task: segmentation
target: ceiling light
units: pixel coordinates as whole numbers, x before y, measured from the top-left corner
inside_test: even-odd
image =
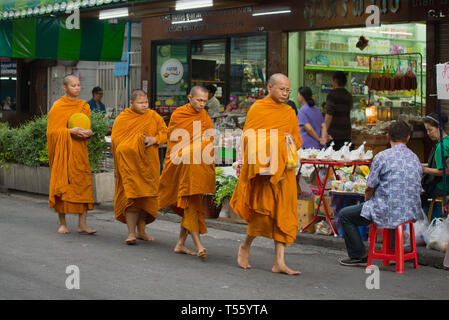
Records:
[[[177,3],[175,8],[177,11],[182,10],[196,9],[200,8],[211,7],[213,6],[213,0],[179,0],[175,2]]]
[[[178,24],[189,23],[200,22],[204,20],[202,18],[198,18],[198,19],[187,20],[177,21],[173,21],[172,24]]]
[[[285,9],[287,10],[274,10],[270,11],[262,12],[253,13],[252,16],[258,16],[269,15],[280,14],[284,14],[291,13],[291,10],[289,9]]]
[[[106,19],[110,19],[122,17],[127,17],[129,14],[128,7],[124,8],[119,8],[115,9],[105,10],[99,12],[99,19],[101,20]]]

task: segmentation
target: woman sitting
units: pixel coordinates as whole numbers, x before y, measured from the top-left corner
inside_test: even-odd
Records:
[[[429,198],[434,198],[439,196],[443,196],[444,190],[442,175],[443,177],[443,163],[445,163],[449,154],[449,138],[444,129],[444,125],[448,122],[448,117],[444,114],[442,114],[442,122],[443,126],[442,130],[443,138],[443,143],[444,159],[442,159],[441,148],[441,142],[439,142],[435,145],[430,154],[429,159],[427,164],[422,164],[423,170],[423,174],[422,185],[424,192],[421,197],[423,206],[426,204]],[[440,141],[440,133],[439,122],[437,113],[431,113],[425,117],[424,124],[428,135],[431,140],[436,141]],[[449,195],[449,180],[446,179],[446,194]],[[449,175],[449,169],[446,169],[446,175]]]

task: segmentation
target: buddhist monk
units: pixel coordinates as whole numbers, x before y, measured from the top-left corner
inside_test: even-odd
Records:
[[[147,94],[141,90],[136,90],[131,94],[130,107],[124,110],[116,119],[112,128],[111,145],[114,159],[115,175],[116,180],[115,187],[114,207],[115,219],[128,225],[128,236],[125,242],[131,245],[136,243],[137,239],[153,242],[154,238],[149,236],[145,231],[146,224],[153,222],[157,216],[159,201],[158,193],[159,189],[160,167],[158,147],[167,141],[167,128],[162,117],[153,110],[148,109],[149,104]]]
[[[175,212],[182,216],[180,232],[174,252],[194,255],[204,259],[207,255],[207,250],[201,242],[200,235],[207,233],[203,207],[203,195],[209,193],[215,193],[215,177],[213,145],[213,125],[211,119],[204,108],[208,101],[208,90],[202,87],[194,86],[188,96],[189,104],[180,107],[174,111],[171,117],[168,129],[168,136],[167,151],[160,183],[160,208],[173,207]],[[189,234],[191,235],[197,250],[193,252],[186,247],[185,242]]]
[[[253,240],[260,235],[274,240],[275,252],[274,264],[271,272],[296,275],[301,273],[287,267],[284,258],[285,247],[295,241],[298,230],[297,213],[297,188],[295,170],[287,168],[287,134],[291,137],[295,147],[293,154],[301,147],[301,141],[298,123],[293,109],[286,104],[290,91],[290,81],[284,74],[274,74],[269,80],[267,87],[269,93],[266,98],[255,102],[251,107],[247,115],[243,131],[244,141],[244,159],[239,180],[230,202],[231,208],[242,218],[248,222],[246,239],[239,248],[238,259],[238,265],[245,269],[251,268],[249,262],[250,248]],[[261,155],[271,155],[266,162],[259,160]],[[267,150],[259,150],[264,146]]]
[[[59,215],[59,226],[58,233],[65,234],[70,232],[66,224],[65,213],[79,214],[79,223],[77,231],[81,233],[93,234],[97,232],[86,225],[87,210],[92,210],[94,202],[91,171],[87,146],[88,140],[93,134],[90,129],[78,127],[68,128],[68,121],[73,114],[83,114],[90,118],[90,108],[86,101],[77,98],[81,91],[80,80],[74,75],[67,75],[62,82],[66,94],[54,103],[48,115],[47,132],[47,138],[49,158],[49,164],[51,171],[51,176],[49,192],[49,207],[54,209]]]

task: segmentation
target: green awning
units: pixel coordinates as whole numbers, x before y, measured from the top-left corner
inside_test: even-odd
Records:
[[[125,28],[127,23],[123,22],[112,24],[104,20],[92,19],[81,19],[80,24],[80,29],[66,29],[66,18],[40,17],[33,17],[33,18],[5,21],[0,21],[0,57],[36,59],[73,60],[104,61],[120,61],[122,56]]]
[[[72,10],[76,8],[80,9],[107,6],[115,5],[121,2],[130,2],[134,0],[0,0],[0,20],[25,18],[28,17],[39,16],[60,13],[65,13],[66,10]]]

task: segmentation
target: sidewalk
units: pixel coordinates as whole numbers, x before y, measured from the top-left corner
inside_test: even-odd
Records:
[[[344,240],[333,236],[327,236],[303,233],[298,233],[295,243],[300,244],[318,246],[335,249],[342,250],[343,256],[346,251]],[[210,228],[238,233],[243,235],[246,234],[247,225],[236,220],[221,218],[215,219],[206,219],[207,228]],[[428,249],[422,245],[417,248],[418,252],[418,261],[420,265],[432,266],[441,265],[444,259],[445,254],[436,250]],[[25,199],[47,201],[48,197],[46,196],[33,194],[17,191],[1,189],[0,187],[0,193],[8,193],[12,196],[16,196]],[[113,214],[113,202],[106,202],[95,206],[91,214]],[[157,219],[176,223],[180,223],[181,219],[179,216],[173,213],[165,213],[161,212]]]

